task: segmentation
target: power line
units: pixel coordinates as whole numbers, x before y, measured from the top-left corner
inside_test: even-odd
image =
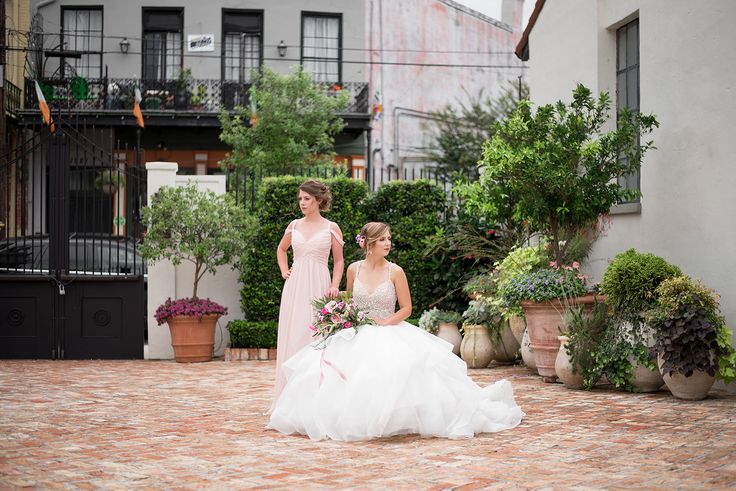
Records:
[[[499,51],[489,50],[485,51],[453,50],[410,49],[389,48],[381,49],[341,47],[340,50],[345,51],[370,52],[377,53],[399,53],[436,54],[456,54],[479,55],[514,55],[515,51]],[[142,37],[130,35],[103,35],[99,36],[90,36],[90,38],[96,38],[116,40],[120,40],[125,39],[137,41],[145,41]],[[36,33],[45,36],[61,36],[64,32],[50,32],[44,31]],[[27,30],[6,29],[9,32],[24,34],[33,34],[31,31]],[[268,44],[263,44],[262,47],[267,48],[278,48],[280,45]],[[222,47],[223,41],[213,43],[216,46]],[[301,45],[287,45],[287,47],[297,48]]]
[[[405,66],[428,67],[453,68],[468,68],[491,69],[527,69],[528,67],[524,65],[478,64],[459,64],[437,63],[401,62],[381,61],[359,60],[348,60],[342,59],[338,63],[347,64],[370,65]],[[195,53],[197,54],[181,54],[182,58],[197,58],[222,59],[222,55],[218,54],[209,55],[207,54]],[[267,61],[281,61],[299,63],[303,62],[300,58],[264,57],[260,60]],[[41,52],[45,50],[27,48],[19,48],[7,47],[8,51]],[[121,54],[117,51],[104,51],[100,52],[88,52],[92,55],[103,54]],[[128,51],[127,55],[142,55],[142,52]],[[338,60],[333,61],[338,62]]]

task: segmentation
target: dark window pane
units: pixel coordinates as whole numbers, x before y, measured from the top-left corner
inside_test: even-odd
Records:
[[[63,8],[62,13],[62,30],[64,46],[66,50],[83,52],[81,59],[69,58],[64,60],[64,76],[81,76],[87,78],[101,78],[102,56],[103,12],[100,8],[91,9],[87,8],[75,9]]]
[[[617,75],[617,99],[616,101],[617,105],[617,109],[619,112],[626,106],[627,100],[626,72],[622,72]]]
[[[626,74],[627,99],[627,105],[632,111],[639,110],[638,89],[638,69],[634,68],[629,70]]]
[[[627,52],[626,56],[627,60],[627,66],[638,64],[638,53],[639,49],[638,30],[638,22],[634,22],[630,24],[627,33]]]
[[[627,27],[625,26],[617,30],[617,70],[623,70],[626,66],[626,35]]]
[[[302,21],[302,47],[303,51],[302,64],[305,70],[313,75],[314,80],[318,82],[340,82],[340,55],[341,21],[339,17],[330,16],[304,15]]]

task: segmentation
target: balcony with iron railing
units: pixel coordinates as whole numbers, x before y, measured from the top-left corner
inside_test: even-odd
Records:
[[[21,89],[6,79],[4,83],[5,101],[5,109],[7,116],[16,117],[18,111],[21,107]]]
[[[116,78],[91,80],[78,77],[67,79],[46,79],[38,81],[47,102],[56,102],[55,106],[63,110],[86,112],[104,112],[133,109],[135,88],[139,88],[142,97],[141,108],[144,112],[148,111],[152,114],[163,114],[185,112],[215,115],[225,111],[233,111],[236,106],[246,106],[250,104],[249,90],[251,85],[235,82],[207,79],[190,79],[184,82],[180,80],[161,81],[157,80],[142,80],[131,78]],[[326,84],[327,91],[334,94],[341,91],[348,91],[351,96],[348,106],[342,115],[358,115],[363,116],[368,114],[368,84],[364,82],[347,82],[340,84]],[[26,78],[24,109],[29,110],[39,109],[33,80]]]

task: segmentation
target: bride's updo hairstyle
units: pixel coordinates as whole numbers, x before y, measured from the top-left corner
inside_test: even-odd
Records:
[[[320,211],[329,211],[332,201],[331,193],[328,187],[322,182],[315,180],[307,180],[299,186],[299,190],[309,194],[315,198],[319,204]]]
[[[390,232],[390,227],[388,224],[381,222],[369,222],[363,226],[358,236],[356,236],[356,241],[363,250],[365,256],[367,256],[370,252],[371,247],[386,233]]]

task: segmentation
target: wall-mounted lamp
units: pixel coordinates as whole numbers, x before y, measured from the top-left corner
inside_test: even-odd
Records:
[[[283,42],[285,41],[281,40],[277,47],[279,56],[283,58],[286,54],[287,50],[287,45]]]
[[[127,54],[130,46],[130,42],[127,39],[127,37],[124,37],[120,42],[119,44],[121,53],[126,54]]]

